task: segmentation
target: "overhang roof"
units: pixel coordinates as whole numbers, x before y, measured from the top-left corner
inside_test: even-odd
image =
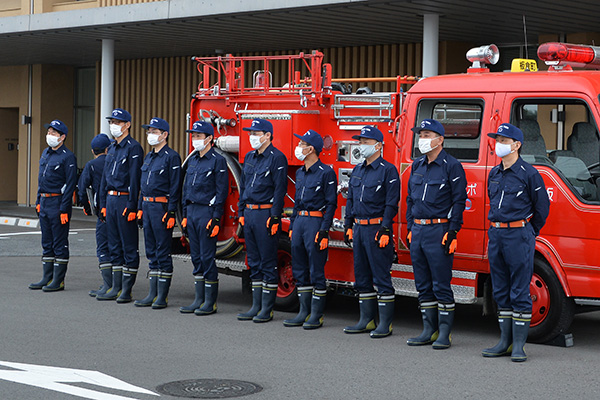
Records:
[[[115,59],[124,59],[197,55],[213,55],[217,49],[228,53],[305,49],[422,42],[423,13],[440,13],[439,36],[441,41],[451,40],[477,43],[524,44],[523,14],[527,18],[527,41],[536,43],[539,34],[562,34],[597,31],[600,4],[597,0],[543,1],[504,0],[500,2],[490,1],[444,0],[387,1],[265,0],[209,1],[187,0],[168,0],[156,2],[0,18],[0,65],[18,65],[44,63],[90,65],[101,59],[101,38],[115,39]]]

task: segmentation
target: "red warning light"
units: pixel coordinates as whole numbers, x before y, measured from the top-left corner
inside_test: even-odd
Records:
[[[540,59],[550,66],[564,66],[568,65],[576,67],[587,68],[597,68],[600,64],[600,60],[597,54],[599,54],[599,48],[592,46],[576,45],[563,43],[551,42],[549,43],[545,43],[539,46],[537,54]]]

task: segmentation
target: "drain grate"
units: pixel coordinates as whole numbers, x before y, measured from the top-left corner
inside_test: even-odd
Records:
[[[185,380],[166,383],[159,386],[156,389],[159,393],[172,396],[187,398],[214,399],[239,397],[259,392],[263,389],[260,385],[245,381],[225,379],[195,379],[193,380]]]

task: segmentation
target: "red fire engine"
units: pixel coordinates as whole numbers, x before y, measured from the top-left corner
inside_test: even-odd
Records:
[[[437,76],[418,80],[412,77],[344,79],[332,79],[331,65],[323,63],[323,54],[317,51],[290,56],[221,57],[195,58],[202,80],[191,102],[191,122],[200,119],[214,123],[217,146],[227,159],[230,172],[230,189],[217,253],[220,272],[243,275],[246,268],[237,215],[238,188],[243,157],[251,148],[242,128],[249,126],[253,118],[266,118],[274,124],[274,145],[286,155],[290,166],[286,205],[288,214],[293,206],[295,172],[302,164],[293,156],[297,140],[292,136],[313,128],[324,137],[325,145],[320,159],[334,168],[338,177],[338,207],[332,228],[328,263],[325,270],[330,288],[352,294],[353,272],[352,250],[343,243],[343,214],[349,175],[353,167],[362,161],[352,136],[365,125],[376,125],[384,134],[383,156],[397,166],[401,176],[401,199],[394,229],[397,258],[392,267],[392,280],[398,295],[416,296],[410,256],[405,243],[407,182],[412,161],[420,155],[412,128],[426,118],[438,119],[446,129],[445,149],[462,162],[468,182],[468,198],[454,262],[452,285],[457,303],[472,303],[483,297],[485,307],[491,305],[491,289],[487,256],[488,200],[486,187],[489,170],[500,162],[494,151],[494,143],[485,133],[495,132],[500,123],[509,122],[520,127],[524,133],[522,157],[537,168],[543,176],[551,202],[550,215],[536,242],[535,268],[531,286],[533,312],[529,340],[544,343],[567,331],[575,313],[600,306],[600,152],[598,129],[600,118],[600,71],[572,71],[571,65],[588,68],[600,64],[600,48],[554,43],[541,45],[537,55],[550,66],[550,71],[538,72],[534,62],[515,61],[523,72],[490,73],[486,65],[498,61],[498,49],[493,45],[474,49],[467,54],[473,65],[466,74]],[[287,234],[281,234],[279,254],[279,304],[285,306],[296,302]],[[374,93],[365,87],[353,92],[347,86],[351,82],[394,81],[396,91]],[[255,70],[251,83],[246,81],[246,68]]]

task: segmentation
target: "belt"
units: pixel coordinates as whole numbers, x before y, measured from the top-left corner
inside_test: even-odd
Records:
[[[108,195],[116,196],[129,195],[129,192],[122,192],[113,190],[109,190],[111,191],[108,191]]]
[[[163,197],[143,197],[143,201],[150,202],[164,203],[168,203],[168,198],[165,196],[161,196]]]
[[[40,193],[40,197],[53,197],[60,196],[63,194],[61,193]]]
[[[447,223],[448,221],[448,219],[444,218],[438,218],[434,219],[414,219],[414,223],[420,225],[425,225],[436,224]]]
[[[269,209],[273,207],[273,205],[271,204],[246,204],[246,208],[255,210],[258,209]]]
[[[302,210],[304,211],[299,211],[298,214],[300,216],[319,217],[323,217],[323,212],[319,211],[308,211]]]
[[[354,222],[360,225],[372,225],[381,224],[383,219],[384,218],[380,217],[378,218],[364,219],[360,219],[356,218]]]
[[[491,222],[491,227],[498,228],[521,228],[525,226],[529,221],[529,219],[525,219],[521,220],[508,222]]]

